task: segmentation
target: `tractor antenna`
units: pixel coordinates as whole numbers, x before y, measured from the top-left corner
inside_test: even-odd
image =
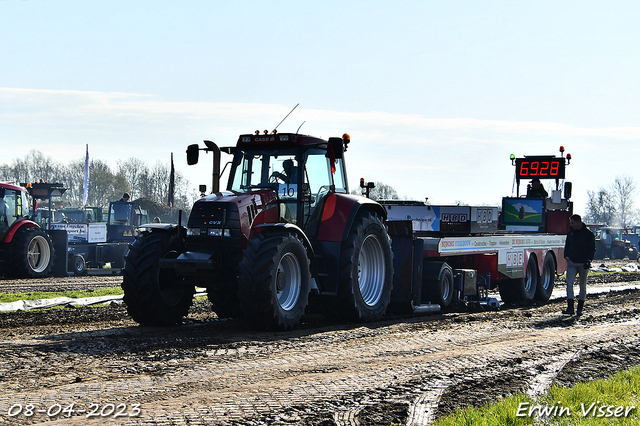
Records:
[[[274,129],[273,133],[275,133],[277,129],[286,119],[299,105],[299,103],[297,103],[294,107],[281,121]]]
[[[296,132],[297,135],[299,131],[302,126],[303,125],[307,122],[305,121],[303,121],[303,122],[299,127]]]

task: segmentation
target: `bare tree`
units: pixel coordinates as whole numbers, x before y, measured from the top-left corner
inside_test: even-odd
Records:
[[[621,226],[626,226],[628,217],[629,217],[635,202],[635,196],[637,185],[633,178],[628,175],[624,174],[616,177],[611,189],[617,207],[619,220]]]
[[[615,219],[616,209],[614,198],[610,191],[600,187],[597,191],[587,191],[588,197],[588,201],[585,216],[585,221],[592,223],[603,223],[612,224]]]
[[[132,157],[125,161],[117,161],[117,173],[124,176],[129,185],[131,192],[130,194],[132,199],[140,198],[144,195],[142,181],[144,177],[149,175],[149,170],[147,165],[141,160],[134,157]]]
[[[375,187],[371,189],[369,194],[369,198],[374,199],[396,200],[399,199],[397,192],[394,188],[381,182],[376,181],[374,183]],[[359,195],[363,194],[362,188],[358,188],[351,191],[352,194]]]
[[[109,202],[120,199],[124,192],[130,193],[132,200],[147,198],[161,205],[167,206],[170,168],[169,164],[158,162],[151,168],[142,161],[132,157],[125,161],[117,163],[117,171],[114,173],[107,163],[99,159],[94,158],[90,160],[89,167],[90,177],[89,182],[88,205],[92,206],[107,207]],[[15,159],[9,164],[0,164],[0,180],[21,183],[33,182],[40,179],[63,184],[66,190],[61,199],[53,201],[76,206],[82,205],[84,191],[84,170],[85,160],[84,156],[65,165],[59,163],[35,150],[22,159]],[[174,210],[180,209],[189,211],[193,203],[198,197],[198,193],[193,190],[180,171],[176,170],[175,175],[174,202]]]

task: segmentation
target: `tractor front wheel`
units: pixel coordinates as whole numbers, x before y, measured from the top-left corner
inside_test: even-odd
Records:
[[[134,241],[125,259],[122,287],[124,291],[124,301],[127,306],[127,310],[131,317],[141,325],[158,326],[165,326],[179,324],[190,308],[195,290],[194,286],[185,283],[181,277],[171,270],[164,270],[160,273],[159,262],[161,258],[174,258],[178,256],[179,245],[178,232],[156,232],[144,233]]]
[[[337,311],[344,319],[359,321],[371,321],[380,319],[385,313],[390,300],[393,283],[393,255],[391,249],[391,244],[385,224],[380,216],[372,212],[362,211],[357,214],[347,239],[341,244],[338,297],[337,302]]]
[[[308,303],[310,280],[309,258],[303,242],[294,234],[283,234],[268,236],[258,234],[249,241],[240,264],[240,274],[238,279],[240,304],[244,316],[253,326],[264,329],[291,329],[300,321]]]

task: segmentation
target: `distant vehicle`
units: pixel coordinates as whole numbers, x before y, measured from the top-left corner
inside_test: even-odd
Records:
[[[597,260],[606,258],[613,259],[621,259],[628,258],[634,261],[638,259],[638,238],[637,234],[631,233],[628,229],[621,227],[617,227],[601,226],[596,229],[596,252],[594,258]]]
[[[54,249],[52,241],[48,234],[41,228],[39,224],[32,220],[29,215],[31,200],[26,188],[12,183],[0,182],[0,269],[5,277],[22,278],[45,277],[51,272],[54,256]]]
[[[148,214],[133,202],[116,201],[110,203],[106,216],[101,207],[71,208],[58,209],[55,214],[57,220],[49,225],[51,230],[63,230],[67,232],[68,246],[67,250],[68,262],[68,269],[76,275],[82,275],[104,268],[108,264],[111,268],[111,272],[118,272],[124,265],[124,257],[128,251],[128,244],[134,241],[136,228],[141,225],[148,222]]]

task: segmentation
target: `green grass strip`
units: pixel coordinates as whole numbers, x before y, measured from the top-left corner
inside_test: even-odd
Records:
[[[640,424],[640,366],[628,370],[620,371],[608,379],[577,383],[574,387],[568,388],[556,385],[552,386],[547,393],[534,400],[528,396],[519,394],[478,408],[465,408],[435,422],[433,426],[442,426],[479,425],[483,426],[522,425],[536,424],[557,426],[635,425]]]

